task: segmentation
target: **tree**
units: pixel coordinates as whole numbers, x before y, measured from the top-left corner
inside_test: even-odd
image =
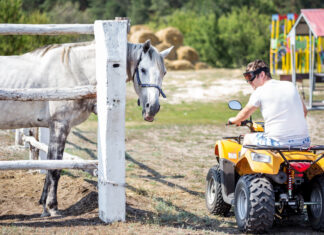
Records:
[[[130,4],[130,0],[108,0],[110,1],[102,0],[91,0],[90,3],[90,7],[89,9],[94,19],[113,19],[116,17],[126,17],[128,12],[128,9]]]
[[[22,36],[20,35],[16,36],[10,35],[0,36],[0,55],[8,55],[19,54],[27,52],[44,45],[63,42],[70,41],[73,36],[32,36],[26,35]],[[18,23],[41,24],[46,24],[50,23],[48,16],[44,13],[40,13],[39,11],[35,11],[31,13],[25,14],[22,9],[22,4],[21,0],[9,0],[11,1],[4,0],[0,0],[0,22],[11,23]]]
[[[8,1],[4,0],[0,0],[0,22],[11,23],[21,23],[23,19],[23,13],[21,9],[21,1],[19,0],[14,0]],[[3,55],[7,55],[15,53],[13,52],[21,51],[23,47],[23,41],[21,36],[17,36],[8,35],[4,36],[0,36],[0,54]]]
[[[182,33],[184,37],[184,44],[190,46],[194,48],[198,51],[200,56],[200,60],[207,62],[212,65],[215,65],[220,58],[217,57],[218,43],[218,36],[217,20],[214,14],[210,13],[206,15],[199,15],[193,11],[175,10],[172,15],[162,18],[155,24],[151,24],[153,28],[164,28],[168,26],[172,26],[178,28]]]
[[[228,15],[223,15],[218,22],[220,45],[221,49],[224,53],[221,66],[232,67],[236,67],[244,65],[249,62],[258,58],[268,61],[269,57],[269,44],[270,32],[269,28],[270,24],[270,19],[269,15],[261,14],[256,8],[250,8],[244,7],[239,9],[237,8],[233,9]]]
[[[70,24],[77,23],[93,23],[94,20],[90,15],[88,10],[82,11],[79,10],[79,4],[68,1],[68,2],[62,4],[58,4],[54,6],[50,12],[48,14],[48,18],[49,16],[51,22],[59,24],[62,23],[72,23]]]
[[[142,24],[148,22],[148,21],[150,17],[150,11],[149,9],[151,5],[151,1],[149,0],[131,0],[130,3],[130,8],[128,12],[129,17],[130,17],[132,25],[133,24]]]

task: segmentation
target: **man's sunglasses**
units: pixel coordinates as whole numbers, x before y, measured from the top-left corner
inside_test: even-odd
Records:
[[[257,75],[261,73],[262,71],[267,72],[269,72],[269,68],[265,67],[262,67],[253,71],[250,71],[243,73],[243,75],[246,80],[246,81],[251,83],[255,79]]]

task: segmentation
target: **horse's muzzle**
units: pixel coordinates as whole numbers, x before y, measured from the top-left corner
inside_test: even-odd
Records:
[[[143,108],[142,112],[144,120],[150,122],[154,121],[154,119],[155,115],[159,112],[160,108],[160,106],[159,102],[155,102],[154,104],[146,103]]]

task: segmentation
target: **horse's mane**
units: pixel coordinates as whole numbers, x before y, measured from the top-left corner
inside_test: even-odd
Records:
[[[46,45],[42,47],[38,48],[33,51],[29,52],[29,54],[37,55],[41,57],[45,56],[46,53],[54,49],[59,48],[62,50],[61,55],[61,59],[63,64],[65,60],[67,64],[68,62],[70,51],[71,49],[77,47],[87,46],[93,43],[93,41],[89,41],[87,42],[68,43],[62,44],[56,44]]]

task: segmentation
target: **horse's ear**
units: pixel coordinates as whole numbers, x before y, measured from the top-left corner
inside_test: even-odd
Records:
[[[149,49],[151,45],[150,40],[147,40],[143,45],[143,50],[145,54]]]
[[[175,46],[171,46],[171,47],[161,52],[160,53],[163,58],[165,58],[167,55],[168,57],[168,55],[174,47]]]

